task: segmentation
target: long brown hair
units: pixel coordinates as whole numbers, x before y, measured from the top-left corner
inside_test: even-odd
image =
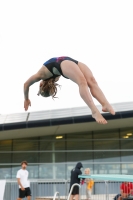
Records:
[[[43,97],[47,97],[52,96],[53,99],[57,97],[54,96],[57,94],[57,86],[61,87],[60,86],[60,85],[55,82],[55,78],[51,78],[51,79],[44,81],[42,83],[40,87],[40,92],[39,90],[38,96],[40,93]]]

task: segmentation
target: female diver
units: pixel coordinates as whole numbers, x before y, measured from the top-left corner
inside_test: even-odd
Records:
[[[58,84],[56,83],[59,79],[61,75],[66,78],[71,80],[76,83],[79,87],[79,92],[81,97],[91,110],[92,114],[92,116],[98,123],[103,124],[107,124],[107,122],[101,114],[95,105],[91,96],[91,95],[98,100],[98,101],[102,106],[102,111],[105,112],[109,112],[113,115],[115,115],[115,112],[112,107],[109,103],[101,90],[98,85],[90,69],[84,64],[83,63],[73,59],[69,57],[55,57],[45,62],[38,72],[30,77],[24,84],[24,95],[25,99],[24,104],[25,111],[27,111],[29,106],[31,106],[31,103],[29,97],[29,87],[36,82],[41,81],[39,86],[39,90],[38,94],[42,95],[43,97],[47,97],[51,96],[54,98],[57,92],[57,88]]]

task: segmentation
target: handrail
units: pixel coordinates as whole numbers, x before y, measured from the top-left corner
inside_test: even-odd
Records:
[[[75,183],[76,184],[73,184],[69,193],[67,200],[71,199],[70,198],[70,194],[71,195],[74,187],[77,186],[78,186],[80,190],[81,186],[79,184]]]
[[[56,198],[56,196],[58,196],[58,200],[60,200],[60,196],[59,192],[56,192],[54,195],[54,196],[53,200],[57,199]]]

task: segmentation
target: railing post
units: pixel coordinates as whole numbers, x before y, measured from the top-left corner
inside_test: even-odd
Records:
[[[106,200],[110,200],[109,199],[108,186],[108,181],[105,181],[106,194]]]
[[[68,192],[68,186],[69,180],[66,180],[65,183],[65,200],[67,200]]]

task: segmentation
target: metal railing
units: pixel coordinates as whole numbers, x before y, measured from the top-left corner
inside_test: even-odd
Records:
[[[94,185],[91,191],[91,200],[113,200],[113,199],[116,195],[117,194],[120,192],[120,186],[121,182],[116,182],[106,181],[100,180],[102,181],[95,180],[94,183]],[[83,200],[87,199],[87,194],[86,196],[87,188],[87,183],[85,182],[81,187],[81,199]]]
[[[73,184],[70,190],[67,200],[69,200],[72,193],[74,187],[77,186],[78,186],[80,191],[81,186],[79,184],[75,183],[76,184]],[[80,192],[79,193],[80,195]]]
[[[72,187],[69,193],[70,181],[66,180],[30,180],[30,184],[32,195],[31,200],[34,200],[38,198],[41,200],[42,199],[53,200],[54,197],[54,199],[68,200],[70,199],[70,197],[72,189]],[[112,200],[119,192],[120,194],[120,185],[122,181],[122,180],[115,181],[111,180],[112,181],[105,180],[100,177],[99,176],[99,180],[95,179],[94,180],[94,184],[92,192],[91,197],[92,200]],[[8,180],[7,179],[5,188],[4,199],[2,200],[13,200],[18,198],[18,185],[16,180]],[[81,200],[85,200],[86,198],[86,183],[85,181],[84,185],[78,185],[80,188],[80,192],[79,192]],[[133,182],[133,179],[131,178],[132,181],[130,182]],[[73,188],[75,186],[74,184]]]
[[[85,180],[90,178],[91,179],[95,180],[95,183],[93,188],[93,192],[91,198],[93,200],[110,200],[114,199],[114,197],[118,194],[120,194],[120,186],[122,182],[132,182],[133,185],[133,175],[120,175],[114,174],[110,175],[106,174],[101,175],[95,174],[96,175],[92,174],[94,175],[80,175],[79,178],[81,178],[85,179]],[[124,200],[131,199],[129,200],[133,199],[133,194],[130,194],[132,195],[128,198],[122,200]],[[85,190],[83,191],[82,192],[82,198],[85,199],[83,196],[85,194]],[[82,189],[87,186],[84,185],[84,187]],[[99,181],[99,186],[98,184]]]
[[[62,199],[66,199],[67,197],[67,189],[65,188],[68,188],[67,183],[68,185],[67,180],[30,180],[30,185],[31,191],[32,197],[31,195],[31,200],[35,200],[37,198],[41,198],[42,200],[42,197],[46,199],[53,199],[53,196],[57,190],[60,195],[61,200]],[[4,200],[13,200],[18,198],[18,185],[16,180],[7,180],[6,183],[4,196]]]
[[[55,200],[58,195],[58,200],[60,200],[60,196],[59,192],[56,192],[54,196],[53,200]]]

